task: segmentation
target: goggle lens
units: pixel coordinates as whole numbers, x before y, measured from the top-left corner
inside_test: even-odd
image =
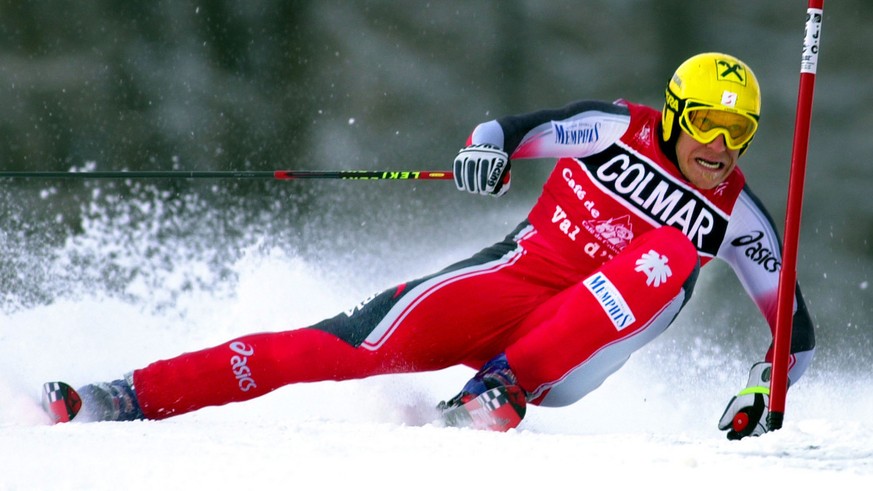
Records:
[[[757,122],[748,115],[703,107],[697,108],[692,107],[685,110],[682,115],[682,125],[691,136],[701,143],[708,143],[712,141],[720,134],[725,136],[725,140],[728,147],[735,150],[740,149],[752,139],[757,129]]]

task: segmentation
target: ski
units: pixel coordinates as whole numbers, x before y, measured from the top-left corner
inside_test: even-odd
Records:
[[[461,405],[447,409],[441,415],[441,420],[444,426],[504,432],[518,426],[525,415],[525,395],[520,387],[512,385],[493,388],[481,394],[477,397]]]
[[[52,420],[52,424],[62,423],[71,421],[80,411],[82,404],[81,398],[77,392],[69,385],[63,382],[48,382],[43,385],[42,402],[42,407]]]

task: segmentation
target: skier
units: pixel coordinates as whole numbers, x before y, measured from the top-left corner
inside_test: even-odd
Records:
[[[529,215],[503,240],[436,273],[384,290],[351,310],[308,327],[281,332],[248,335],[208,349],[152,363],[110,383],[89,384],[78,391],[83,405],[77,420],[163,419],[209,406],[252,399],[291,383],[362,378],[379,374],[437,370],[462,364],[478,370],[457,395],[437,406],[448,415],[464,414],[453,409],[481,407],[473,427],[505,431],[519,424],[528,405],[566,406],[585,396],[625,363],[631,354],[664,332],[689,300],[700,268],[718,257],[731,267],[773,331],[781,250],[775,225],[746,183],[737,163],[756,133],[761,106],[759,85],[751,69],[738,58],[720,53],[702,53],[682,62],[668,82],[662,111],[620,99],[612,103],[581,101],[560,108],[493,120],[478,125],[453,163],[457,189],[483,195],[499,196],[509,191],[511,161],[538,158],[558,159]],[[766,432],[772,343],[750,370],[747,386],[731,399],[717,425],[731,440]],[[813,326],[798,286],[795,298],[789,380],[796,384],[815,353]],[[449,425],[470,423],[468,418],[446,417]],[[71,394],[59,394],[55,384],[52,398],[63,400]],[[739,414],[749,419],[746,425],[733,423]]]

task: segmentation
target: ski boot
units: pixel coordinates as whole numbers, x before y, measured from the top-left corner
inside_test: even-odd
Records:
[[[43,399],[43,407],[52,419],[53,423],[67,422],[73,420],[78,422],[117,421],[129,421],[145,419],[134,390],[132,380],[132,374],[128,374],[125,378],[106,383],[88,384],[77,390],[62,382],[52,382],[44,384]]]
[[[467,427],[495,431],[506,431],[519,425],[526,412],[526,393],[518,384],[517,379],[509,366],[505,355],[501,354],[486,363],[476,375],[464,385],[460,393],[447,401],[441,401],[436,408],[440,411],[443,424],[453,427]]]

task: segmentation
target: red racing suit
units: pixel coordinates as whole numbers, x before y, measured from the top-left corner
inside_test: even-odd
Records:
[[[728,263],[773,330],[781,249],[775,226],[737,168],[723,184],[711,190],[696,189],[681,174],[660,138],[660,111],[622,101],[611,103],[583,101],[560,108],[490,121],[477,126],[467,143],[489,143],[505,149],[512,159],[558,158],[542,193],[526,219],[502,241],[436,273],[385,290],[348,311],[309,327],[244,336],[210,348],[153,363],[133,373],[134,388],[146,418],[159,419],[204,407],[251,399],[291,383],[359,378],[380,374],[436,370],[463,363],[477,369],[494,356],[503,352],[532,404],[560,406],[576,402],[624,364],[630,355],[666,330],[690,298],[700,268],[716,257]],[[793,384],[805,372],[814,352],[813,326],[798,287],[796,291],[789,377]]]

